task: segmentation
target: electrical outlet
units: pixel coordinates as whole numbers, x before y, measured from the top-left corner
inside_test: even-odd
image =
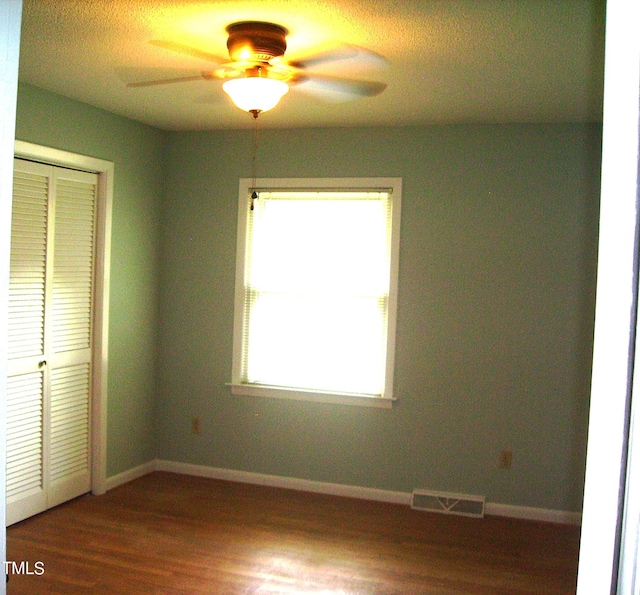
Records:
[[[510,469],[512,465],[513,453],[511,450],[504,450],[500,452],[499,463],[499,468],[506,469]]]
[[[194,417],[192,418],[191,427],[191,432],[195,434],[200,434],[201,432],[201,419],[198,417]]]

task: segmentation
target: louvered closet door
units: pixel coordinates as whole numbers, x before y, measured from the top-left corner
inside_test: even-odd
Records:
[[[15,160],[10,281],[9,330],[9,371],[7,405],[7,520],[10,524],[89,491],[91,486],[90,427],[91,392],[91,344],[94,248],[94,230],[97,175],[23,161]]]
[[[18,162],[13,162],[15,167],[13,196],[8,333],[7,435],[7,523],[11,523],[46,509],[46,495],[43,462],[43,451],[45,443],[45,402],[49,399],[46,394],[45,335],[46,271],[50,192],[49,168],[31,163],[26,171],[17,171]]]

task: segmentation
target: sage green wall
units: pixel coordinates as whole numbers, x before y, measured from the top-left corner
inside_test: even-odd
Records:
[[[160,213],[164,183],[163,172],[164,132],[26,84],[20,84],[18,95],[16,138],[22,140],[115,162],[115,169],[112,220],[110,317],[109,324],[108,419],[107,475],[111,476],[154,459],[154,409],[158,298],[159,291]]]
[[[164,231],[157,456],[163,459],[254,472],[403,491],[418,487],[485,495],[490,502],[573,511],[581,509],[586,436],[593,321],[599,185],[600,129],[598,125],[454,125],[429,127],[261,131],[258,176],[270,177],[402,176],[403,190],[395,395],[399,399],[392,410],[231,396],[225,383],[230,381],[238,178],[250,176],[250,131],[169,133]],[[500,449],[514,450],[513,468],[508,472],[497,467]],[[202,434],[190,434],[191,417],[202,416]]]

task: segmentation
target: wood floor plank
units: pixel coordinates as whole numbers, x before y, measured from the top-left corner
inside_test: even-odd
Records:
[[[160,595],[240,594],[315,595],[566,595],[575,593],[579,538],[578,527],[494,517],[475,519],[414,511],[405,506],[337,497],[158,472],[121,486],[100,497],[87,495],[10,527],[7,531],[7,556],[13,562],[44,563],[44,575],[12,574],[7,594]]]

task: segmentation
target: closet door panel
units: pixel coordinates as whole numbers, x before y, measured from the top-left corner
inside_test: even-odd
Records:
[[[94,224],[97,182],[97,175],[83,172],[56,169],[56,206],[55,211],[50,340],[50,414],[49,507],[91,491],[90,426],[91,380],[90,376],[94,269]]]
[[[50,187],[47,167],[39,164],[28,164],[28,171],[16,171],[14,176],[13,195],[8,326],[8,359],[14,361],[30,356],[41,357],[44,353],[45,296],[48,212],[48,202]]]
[[[90,490],[90,412],[89,400],[90,386],[90,367],[88,363],[57,368],[51,372],[50,488],[49,506],[53,506]]]
[[[8,329],[7,444],[7,523],[13,523],[43,510],[46,505],[47,485],[44,462],[47,434],[46,420],[47,400],[45,317],[47,298],[47,270],[46,265],[49,236],[51,185],[50,167],[40,164],[20,162],[14,173],[9,294]]]
[[[94,224],[97,178],[94,174],[66,171],[58,174],[56,190],[55,243],[53,277],[52,322],[52,341],[51,348],[54,353],[60,353],[82,349],[89,349],[91,345],[91,321],[92,313],[94,245]]]
[[[7,482],[6,489],[8,522],[12,523],[37,513],[44,509],[47,497],[44,481],[42,452],[44,439],[42,422],[43,414],[43,372],[34,372],[10,377],[7,384],[7,466],[6,470]]]
[[[43,444],[42,409],[42,390],[43,374],[38,372],[9,377],[7,385],[7,502],[15,502],[24,498],[41,495],[44,489],[43,480],[42,450]]]

